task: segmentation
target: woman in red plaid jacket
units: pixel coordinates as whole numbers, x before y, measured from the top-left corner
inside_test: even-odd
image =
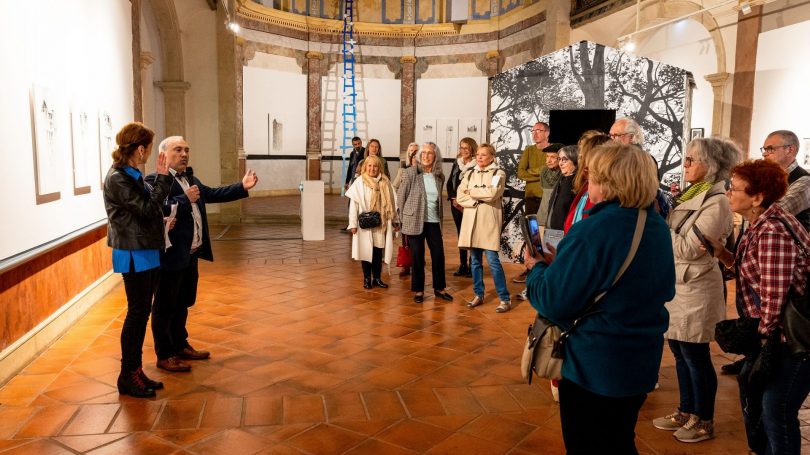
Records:
[[[792,356],[785,347],[782,332],[782,311],[790,292],[805,294],[810,270],[810,259],[802,254],[786,225],[793,230],[805,247],[810,246],[810,236],[794,216],[782,209],[778,202],[787,191],[787,175],[778,164],[762,160],[744,162],[732,169],[731,183],[727,191],[731,209],[745,218],[750,226],[743,236],[735,255],[716,243],[715,254],[727,267],[736,267],[737,306],[743,315],[760,319],[758,331],[763,343],[770,338],[776,345],[776,363],[762,387],[755,389],[740,381],[741,399],[749,446],[756,454],[800,454],[801,437],[797,412],[810,391],[810,358],[806,355]],[[740,374],[741,379],[749,376],[756,356],[749,356]]]

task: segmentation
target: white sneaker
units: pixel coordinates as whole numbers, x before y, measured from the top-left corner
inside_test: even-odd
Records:
[[[527,291],[526,287],[525,289],[515,296],[515,297],[520,300],[528,300]]]

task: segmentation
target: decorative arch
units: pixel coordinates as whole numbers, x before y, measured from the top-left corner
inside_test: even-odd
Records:
[[[642,3],[640,12],[639,29],[641,29],[695,12],[699,11],[704,8],[699,2],[687,0],[669,0],[665,2],[660,0],[655,2]],[[718,24],[711,12],[704,12],[689,18],[703,25],[709,34],[715,47],[717,63],[716,63],[717,73],[725,73],[727,68],[725,47]],[[623,36],[635,32],[635,15],[633,19],[622,31],[618,36]]]
[[[182,45],[180,28],[174,0],[148,0],[151,6],[160,39],[160,50],[163,56],[162,75],[162,80],[155,82],[156,86],[162,89],[164,93],[164,102],[165,128],[166,134],[175,135],[184,135],[186,126],[185,117],[185,93],[190,86],[184,79],[184,68],[182,52]]]

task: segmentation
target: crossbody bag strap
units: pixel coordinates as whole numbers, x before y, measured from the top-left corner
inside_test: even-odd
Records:
[[[810,253],[804,245],[800,239],[797,234],[787,221],[781,218],[776,218],[781,222],[788,231],[792,237],[795,243],[801,254],[810,259]]]
[[[575,328],[583,318],[591,314],[598,303],[604,296],[619,280],[627,269],[634,258],[637,252],[642,236],[647,217],[647,211],[643,209],[638,209],[638,214],[634,234],[628,254],[609,288],[597,295],[593,302],[576,318],[571,327],[565,332],[569,332]]]

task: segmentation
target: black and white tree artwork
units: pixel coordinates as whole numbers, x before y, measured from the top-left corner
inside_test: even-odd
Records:
[[[517,178],[517,166],[522,152],[531,142],[529,130],[538,121],[548,121],[550,110],[606,109],[616,111],[616,118],[629,117],[637,121],[644,131],[644,147],[657,161],[662,182],[669,182],[680,177],[684,140],[684,121],[691,95],[690,82],[691,75],[685,70],[591,42],[583,41],[538,58],[496,76],[492,79],[490,129],[490,138],[497,151],[497,161],[507,175],[506,189],[504,195],[504,223],[501,244],[501,254],[505,260],[522,262],[522,236],[518,219],[523,213],[523,190],[526,183]]]

